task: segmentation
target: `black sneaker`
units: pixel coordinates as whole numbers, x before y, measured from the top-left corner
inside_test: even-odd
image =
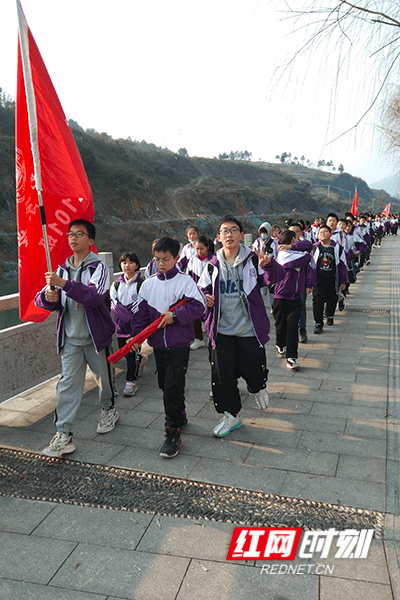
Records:
[[[299,334],[300,343],[306,343],[308,339],[307,334],[307,332],[305,328],[300,328],[299,333]]]
[[[174,428],[166,427],[166,436],[163,444],[160,450],[160,456],[164,457],[169,458],[175,457],[179,452],[179,447],[181,443],[180,428]]]
[[[345,306],[345,302],[344,298],[343,298],[339,300],[338,305],[338,309],[341,313],[344,310]]]
[[[314,334],[321,334],[323,331],[323,325],[320,323],[316,323],[315,325]]]
[[[334,320],[333,316],[329,316],[328,318],[327,316],[327,324],[328,326],[332,326],[334,324]]]

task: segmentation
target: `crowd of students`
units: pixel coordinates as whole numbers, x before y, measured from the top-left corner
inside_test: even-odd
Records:
[[[58,350],[61,354],[62,373],[57,388],[57,402],[54,421],[57,432],[42,454],[58,457],[75,451],[71,430],[83,395],[86,366],[91,368],[99,388],[99,399],[102,406],[96,433],[102,434],[113,430],[119,418],[116,406],[111,365],[107,360],[114,330],[120,347],[160,316],[160,326],[148,339],[148,344],[153,347],[159,387],[163,392],[165,419],[165,435],[159,454],[170,459],[178,454],[182,429],[187,423],[185,404],[185,381],[190,353],[205,345],[203,330],[207,333],[211,376],[210,396],[221,419],[211,433],[216,437],[224,437],[241,426],[241,398],[238,387],[238,378],[244,379],[257,407],[264,410],[270,405],[267,389],[268,372],[265,346],[269,339],[270,325],[268,314],[274,315],[276,355],[286,360],[286,368],[298,371],[298,344],[307,343],[306,308],[307,298],[311,293],[315,335],[321,335],[325,325],[333,327],[336,308],[341,312],[359,270],[370,264],[372,248],[379,248],[384,235],[397,235],[399,216],[362,215],[358,219],[349,212],[342,218],[331,212],[326,219],[316,218],[314,222],[286,220],[284,229],[264,221],[251,250],[243,244],[244,234],[242,223],[235,216],[225,216],[218,225],[216,239],[212,241],[191,224],[186,231],[187,243],[183,248],[175,238],[163,237],[152,243],[152,259],[145,270],[145,280],[140,275],[140,260],[134,252],[124,252],[119,261],[121,274],[108,291],[108,268],[91,249],[96,233],[92,223],[79,219],[71,222],[67,235],[73,255],[54,273],[45,273],[46,285],[36,296],[37,306],[58,312],[57,329]],[[137,391],[137,381],[143,374],[148,358],[135,343],[126,359],[126,383],[123,396],[133,396]]]

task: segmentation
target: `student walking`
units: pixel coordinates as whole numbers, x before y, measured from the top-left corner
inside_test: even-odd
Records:
[[[292,249],[291,244],[295,245],[296,231],[286,230],[279,234],[280,250],[277,257],[277,261],[285,270],[285,277],[275,284],[274,293],[274,301],[272,307],[275,320],[277,357],[286,359],[286,365],[289,370],[299,370],[298,357],[298,326],[302,309],[302,295],[311,292],[311,288],[306,288],[306,275],[311,257],[310,252],[300,252]]]
[[[237,381],[240,376],[245,379],[249,392],[254,395],[257,406],[263,409],[268,408],[269,400],[266,385],[268,373],[264,344],[268,341],[270,325],[259,288],[284,278],[284,269],[270,256],[263,252],[254,254],[251,250],[241,244],[244,234],[242,223],[234,217],[226,216],[218,225],[218,239],[223,246],[212,259],[200,278],[199,285],[206,295],[208,308],[205,321],[205,325],[210,341],[212,387],[214,406],[222,418],[220,422],[213,430],[213,436],[223,437],[241,426],[240,411],[242,406]]]
[[[195,253],[189,260],[187,267],[187,272],[196,283],[198,282],[205,267],[214,255],[214,244],[212,240],[201,234],[194,242]],[[202,322],[200,319],[196,319],[193,324],[195,337],[189,348],[193,351],[205,346],[205,345],[202,327]]]
[[[99,401],[102,406],[100,418],[97,427],[97,433],[107,433],[113,429],[119,417],[115,404],[111,367],[107,360],[108,350],[115,328],[106,303],[109,298],[108,285],[109,276],[107,267],[91,249],[95,239],[96,231],[93,224],[83,219],[71,221],[67,235],[73,254],[56,272],[49,272],[45,274],[47,285],[36,296],[35,301],[36,305],[47,310],[58,312],[57,327],[57,347],[61,357],[61,376],[57,386],[57,401],[54,420],[56,433],[49,445],[41,453],[47,456],[56,457],[73,452],[75,448],[72,439],[72,428],[76,414],[80,406],[83,394],[87,364],[93,373],[99,389]]]
[[[117,339],[119,348],[123,347],[130,336],[134,314],[137,308],[138,294],[140,288],[143,281],[140,272],[140,261],[136,254],[132,252],[124,252],[119,260],[119,267],[123,272],[111,286],[110,290],[111,302],[111,310],[114,315],[114,321],[116,328]],[[125,356],[127,364],[126,379],[126,383],[123,395],[128,397],[134,395],[138,390],[136,382],[139,377],[139,371],[143,375],[145,365],[148,359],[147,355],[142,357],[139,350],[134,353],[129,353]]]
[[[337,296],[339,288],[344,290],[347,283],[347,268],[345,254],[343,247],[331,240],[331,231],[330,227],[326,225],[322,225],[319,230],[319,240],[313,247],[311,266],[313,267],[313,310],[315,325],[314,334],[321,334],[323,331],[323,319],[324,305],[326,302],[327,325],[332,326],[334,322],[334,316],[337,300]]]
[[[148,343],[153,346],[157,370],[159,387],[163,390],[163,398],[165,414],[165,438],[160,450],[160,456],[170,458],[178,454],[181,441],[181,429],[187,422],[185,406],[185,378],[189,359],[190,345],[194,337],[193,328],[193,321],[203,316],[206,306],[206,299],[191,277],[177,268],[180,244],[174,238],[164,237],[159,239],[154,248],[154,258],[159,272],[143,282],[139,294],[137,314],[131,332],[133,337],[161,315],[163,318],[158,331],[148,338]],[[172,310],[173,305],[184,299],[187,303]],[[133,350],[139,349],[134,345]]]
[[[193,225],[189,225],[186,229],[185,236],[186,234],[187,243],[182,249],[179,256],[179,260],[177,266],[181,271],[186,272],[188,263],[191,257],[195,254],[195,250],[194,243],[198,237],[200,233],[198,227]]]

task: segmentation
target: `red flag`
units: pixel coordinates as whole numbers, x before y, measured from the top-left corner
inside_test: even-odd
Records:
[[[92,222],[94,213],[91,189],[76,145],[59,100],[30,30],[18,0],[19,35],[16,114],[16,189],[19,265],[20,319],[26,321],[43,322],[50,313],[34,306],[34,296],[45,284],[44,273],[48,271],[50,261],[54,271],[71,253],[66,235],[70,221],[82,217]],[[46,260],[46,236],[49,252]],[[42,227],[43,221],[47,222],[47,227]]]
[[[388,203],[381,214],[381,216],[388,216],[390,213],[390,209],[391,203],[389,203],[389,205]]]
[[[356,188],[353,201],[351,209],[351,212],[353,216],[357,216],[359,215],[358,204],[358,192]]]
[[[141,332],[135,336],[127,343],[118,350],[106,358],[108,361],[114,364],[126,355],[127,355],[134,344],[141,344],[149,337],[158,330],[160,324],[164,317],[161,315]],[[173,312],[177,306],[182,306],[186,304],[186,300],[183,299],[170,308],[165,312]]]

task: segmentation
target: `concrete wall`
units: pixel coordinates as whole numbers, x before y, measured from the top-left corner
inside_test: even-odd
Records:
[[[60,373],[60,359],[56,352],[56,314],[51,314],[44,323],[26,323],[0,331],[0,401],[7,399]]]
[[[61,370],[60,358],[57,354],[56,343],[56,314],[52,314],[42,323],[26,323],[9,328],[0,331],[0,402],[12,397],[59,374]],[[0,297],[0,312],[19,307],[19,294],[15,294],[7,296]],[[113,254],[109,252],[99,253],[100,258],[108,265],[111,277],[113,277]]]

